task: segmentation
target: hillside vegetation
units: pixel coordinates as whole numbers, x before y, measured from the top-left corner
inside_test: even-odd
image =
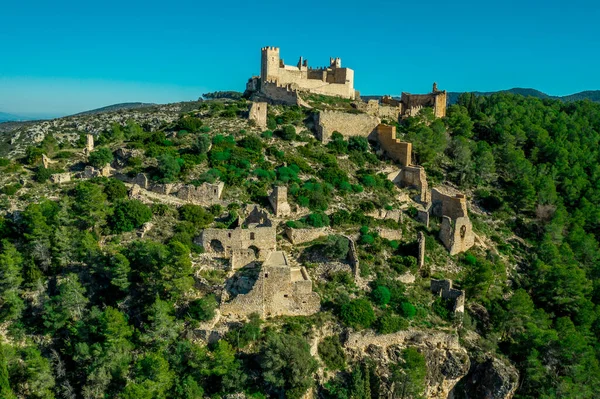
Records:
[[[501,388],[484,387],[472,377],[476,367],[491,359],[518,371],[518,381],[499,381],[517,389],[514,398],[595,398],[600,390],[600,105],[589,101],[564,102],[503,93],[487,96],[463,94],[442,119],[435,119],[428,108],[398,125],[403,140],[412,142],[417,164],[425,166],[430,186],[449,185],[466,193],[478,244],[466,253],[450,257],[438,238],[440,220],[434,217],[428,227],[417,221],[416,192],[396,187],[386,175],[399,169],[364,138],[335,134],[326,146],[314,139],[312,110],[283,106],[269,106],[268,130],[259,129],[243,117],[250,103],[243,99],[202,101],[67,118],[3,134],[0,164],[0,398],[162,398],[275,397],[300,398],[311,389],[321,398],[422,398],[455,372],[461,360],[440,349],[449,359],[439,371],[424,344],[390,348],[389,354],[356,355],[343,339],[354,332],[384,335],[405,332],[456,335],[469,356],[453,394],[455,398],[480,397],[484,389],[494,389],[494,397],[506,397]],[[267,197],[273,184],[288,186],[289,202],[297,212],[293,220],[279,220],[277,244],[308,270],[321,301],[321,311],[311,316],[259,318],[256,314],[237,322],[223,322],[217,314],[222,295],[235,280],[257,279],[251,267],[233,273],[222,260],[210,258],[196,239],[205,227],[229,228],[251,203],[270,209]],[[49,183],[52,173],[82,171],[86,165],[101,166],[108,162],[127,177],[143,172],[155,183],[224,183],[223,204],[207,207],[130,199],[129,186],[113,177],[76,179],[64,184]],[[467,293],[464,320],[457,320],[446,302],[429,291],[430,278],[450,278]],[[330,236],[294,247],[283,236],[284,227],[329,227]],[[341,235],[354,237],[360,262],[360,281],[354,279],[347,261],[348,245]],[[368,216],[376,209],[403,210],[403,221],[383,220]],[[426,265],[418,270],[416,244],[418,231],[426,235]],[[84,157],[85,132],[95,132],[96,149]],[[381,229],[400,231],[402,239],[383,239]],[[206,340],[205,331],[219,331],[218,339]],[[54,161],[46,169],[41,163],[43,153]]]

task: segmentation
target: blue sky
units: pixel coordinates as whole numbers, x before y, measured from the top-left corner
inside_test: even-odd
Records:
[[[520,87],[532,87],[554,95],[562,95],[600,88],[600,3],[591,0],[547,1],[530,0],[493,2],[483,1],[339,1],[209,1],[63,1],[3,0],[0,6],[0,111],[26,115],[64,115],[115,103],[136,101],[161,103],[196,99],[205,91],[242,90],[248,77],[259,73],[260,46],[279,46],[286,63],[295,64],[300,54],[314,67],[327,64],[330,56],[341,56],[343,65],[355,69],[355,86],[363,94],[398,94],[403,91],[416,93],[429,91],[434,80],[441,89],[452,91],[489,91]]]

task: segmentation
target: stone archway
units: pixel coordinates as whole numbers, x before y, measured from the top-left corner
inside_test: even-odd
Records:
[[[221,253],[224,252],[224,247],[220,240],[214,239],[210,241],[210,248],[213,252],[217,252]]]
[[[257,246],[253,245],[252,245],[248,247],[248,249],[253,251],[254,253],[255,258],[257,258],[258,259],[260,255],[260,250]]]

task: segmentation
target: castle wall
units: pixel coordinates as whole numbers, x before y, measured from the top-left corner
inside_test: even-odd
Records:
[[[464,313],[465,291],[453,288],[452,280],[438,280],[432,279],[430,283],[430,288],[433,294],[441,296],[442,298],[454,301],[453,309],[455,313]]]
[[[291,208],[287,200],[287,186],[274,186],[273,190],[269,196],[270,203],[273,208],[274,212],[277,217],[287,216],[291,214]]]
[[[381,124],[377,126],[377,136],[381,147],[387,156],[393,160],[398,162],[403,166],[411,165],[412,149],[412,143],[404,142],[396,138],[396,127]]]
[[[249,227],[247,228],[225,229],[210,228],[203,230],[198,243],[202,245],[207,253],[221,254],[225,257],[230,257],[235,253],[242,253],[238,251],[250,249],[250,247],[256,247],[259,251],[257,255],[257,259],[264,259],[267,254],[276,249],[276,227]]]
[[[322,111],[318,114],[316,123],[317,137],[324,143],[329,142],[332,132],[337,131],[347,138],[353,136],[372,137],[376,128],[380,123],[379,118],[366,114],[353,114],[335,111]]]
[[[260,271],[259,276],[252,289],[249,293],[239,295],[230,301],[221,305],[221,313],[225,315],[246,316],[257,311],[262,317],[271,317],[283,315],[308,315],[316,313],[320,307],[320,296],[312,291],[312,283],[304,267],[292,267],[284,253],[278,251],[270,254],[263,264]]]
[[[455,219],[459,217],[467,217],[467,212],[466,197],[462,194],[452,191],[439,188],[434,188],[431,193],[432,213],[437,217],[448,216],[452,219]]]
[[[429,202],[429,193],[425,170],[422,166],[404,166],[397,172],[393,172],[388,175],[389,180],[401,187],[415,187],[420,193],[420,202],[425,203]]]
[[[301,229],[286,227],[284,232],[292,244],[299,244],[312,241],[325,236],[329,235],[329,231],[327,227],[315,228],[305,228]]]
[[[276,83],[263,81],[261,84],[261,91],[271,102],[276,104],[293,105],[297,105],[299,101],[298,93],[294,90],[288,85],[281,86]]]
[[[373,211],[367,214],[367,215],[376,219],[385,220],[387,219],[392,220],[398,222],[402,221],[402,212],[399,210],[393,210],[377,209]]]
[[[440,239],[452,256],[466,251],[474,245],[474,235],[472,229],[472,224],[468,217],[461,217],[454,219],[454,220],[447,216],[443,216],[440,231]]]
[[[267,127],[267,102],[252,102],[249,112],[248,119],[254,121],[257,127],[264,129]]]
[[[215,184],[205,183],[199,186],[189,185],[182,186],[177,193],[177,197],[194,204],[209,205],[220,202],[220,198],[225,184],[221,182]]]

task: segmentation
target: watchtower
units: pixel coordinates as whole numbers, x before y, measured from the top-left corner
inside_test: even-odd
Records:
[[[278,79],[278,71],[280,64],[280,51],[278,47],[262,47],[261,50],[261,81],[264,82],[276,80]]]

